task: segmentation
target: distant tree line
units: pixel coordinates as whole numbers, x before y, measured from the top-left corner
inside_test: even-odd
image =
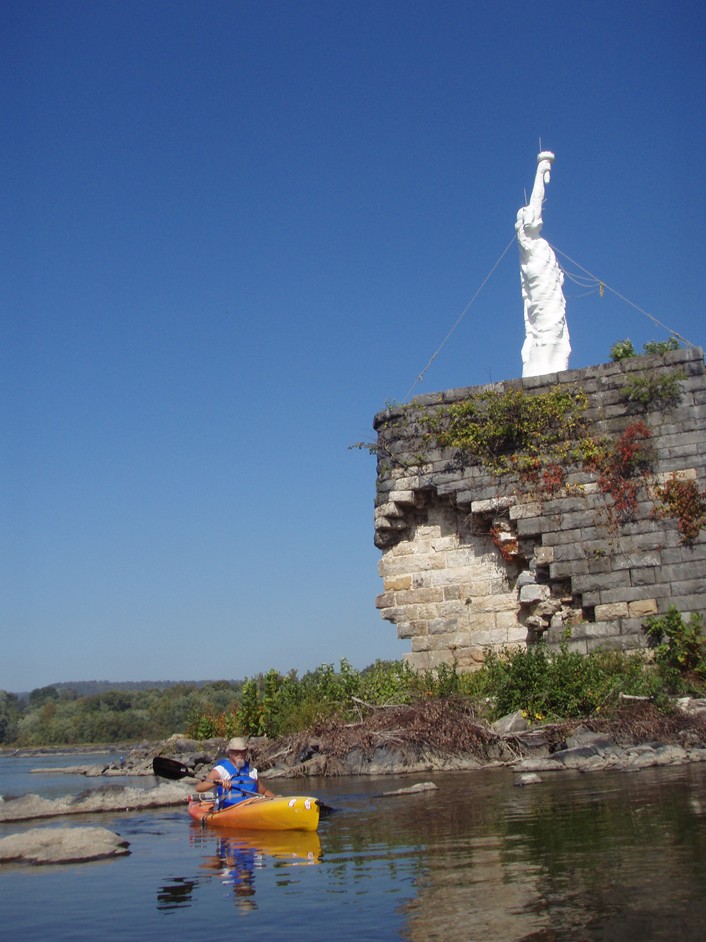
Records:
[[[34,689],[26,696],[0,690],[0,746],[27,746],[126,742],[165,738],[196,723],[201,715],[222,715],[236,711],[243,681],[215,681],[198,683],[176,682],[150,686],[136,683],[110,685],[105,682],[90,682],[70,685],[58,684]]]

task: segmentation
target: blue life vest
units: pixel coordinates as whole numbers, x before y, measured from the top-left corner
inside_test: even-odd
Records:
[[[229,759],[225,758],[218,761],[217,766],[225,769],[231,779],[232,790],[226,789],[219,785],[216,790],[217,800],[217,807],[227,807],[238,803],[258,793],[257,770],[252,770],[255,777],[252,777],[250,767],[247,761],[241,769],[237,769]]]

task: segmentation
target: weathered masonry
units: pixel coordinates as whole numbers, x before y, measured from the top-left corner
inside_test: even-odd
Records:
[[[378,468],[374,542],[383,551],[379,569],[385,589],[376,602],[383,618],[396,624],[399,637],[412,643],[407,659],[419,670],[454,661],[464,670],[481,662],[486,648],[529,643],[541,638],[553,645],[563,642],[584,652],[599,646],[627,649],[645,646],[644,619],[674,606],[683,614],[706,613],[706,398],[703,350],[690,348],[577,370],[418,397],[407,406],[391,407],[376,416]],[[502,428],[502,403],[524,409],[531,396],[546,412],[544,429],[554,428],[553,436],[528,424],[523,443],[520,425]],[[471,435],[463,415],[482,416]]]

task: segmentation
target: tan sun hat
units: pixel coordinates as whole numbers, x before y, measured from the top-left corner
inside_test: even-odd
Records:
[[[228,751],[247,751],[247,743],[245,739],[241,737],[235,737],[230,740],[227,747]]]

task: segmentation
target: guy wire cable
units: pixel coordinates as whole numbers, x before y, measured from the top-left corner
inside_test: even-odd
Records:
[[[683,342],[688,347],[694,348],[696,345],[671,328],[661,322],[655,317],[635,303],[607,284],[604,280],[600,279],[582,265],[550,243],[548,243],[555,252],[561,255],[584,272],[597,283],[601,296],[604,289],[608,290],[627,304],[631,306],[641,313],[655,324],[672,336]]]
[[[404,398],[402,403],[406,403],[414,390],[423,378],[425,373],[430,367],[452,335],[478,296],[501,262],[511,246],[517,240],[514,234],[509,242],[496,261],[447,334],[440,345],[422,370]]]
[[[622,294],[551,243],[548,243],[554,251],[576,266],[592,279],[592,284],[598,288],[601,296],[606,289],[630,306],[634,308],[670,335],[683,342],[687,347],[695,348],[694,344],[675,330],[670,328],[648,312]],[[419,374],[403,399],[403,403],[407,402],[414,390],[421,381],[428,370],[459,325],[507,253],[510,247],[517,239],[514,234],[508,243],[437,349]],[[579,278],[574,278],[565,271],[571,279],[580,284]]]

